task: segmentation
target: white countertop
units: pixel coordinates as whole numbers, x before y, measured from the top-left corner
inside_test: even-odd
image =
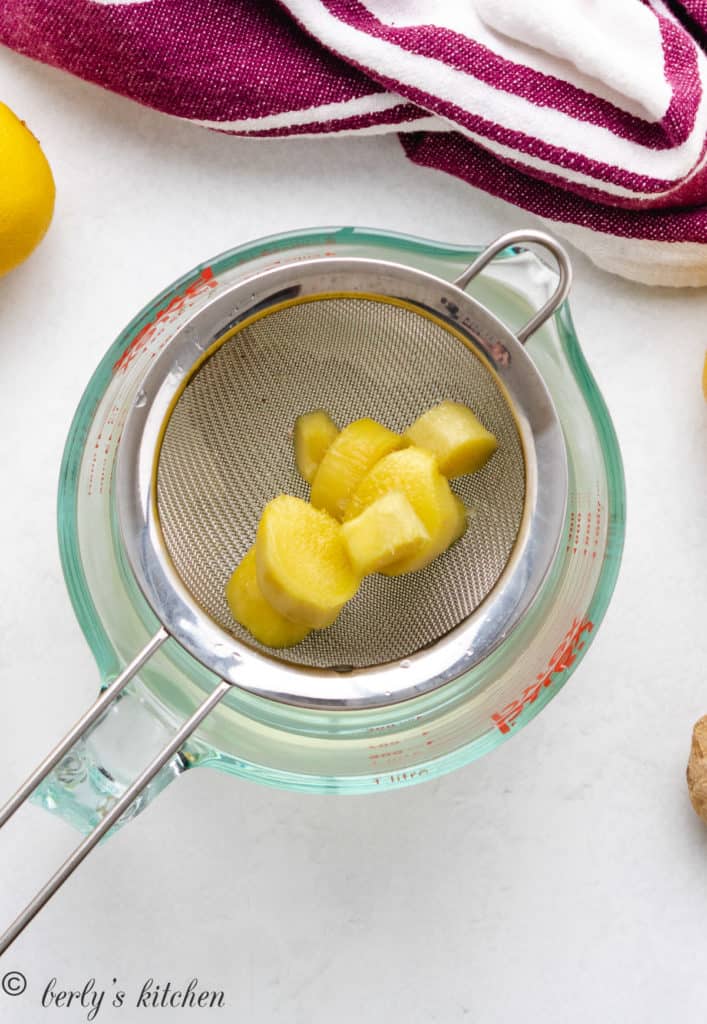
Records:
[[[625,459],[630,518],[623,567],[610,611],[583,665],[541,716],[489,757],[439,781],[359,799],[298,795],[245,783],[212,771],[190,772],[133,823],[93,855],[2,960],[0,972],[24,971],[29,988],[15,999],[0,993],[1,1024],[85,1021],[86,1008],[40,1008],[41,992],[53,976],[63,988],[81,988],[90,977],[109,992],[96,1020],[129,1024],[153,1018],[130,1005],[146,979],[224,991],[227,1009],[162,1010],[160,1019],[297,1024],[533,1021],[544,1024],[707,1020],[707,831],[690,808],[684,778],[692,724],[707,708],[707,407],[701,398],[700,375],[707,339],[707,291],[649,290],[601,273],[576,251],[572,308],[580,339],[612,413]],[[328,140],[248,141],[207,133],[2,50],[0,57],[0,98],[28,122],[48,154],[57,182],[56,218],[44,243],[24,266],[0,280],[0,463],[2,470],[0,799],[11,791],[95,695],[97,672],[71,610],[59,564],[54,516],[58,469],[68,425],[92,370],[125,322],[164,286],[198,262],[247,239],[307,225],[352,223],[455,241],[481,242],[534,219],[447,176],[410,165],[394,137]],[[63,822],[29,806],[3,832],[0,844],[0,925],[4,926],[77,839]],[[120,987],[128,993],[125,1007],[113,1010],[106,1001]]]

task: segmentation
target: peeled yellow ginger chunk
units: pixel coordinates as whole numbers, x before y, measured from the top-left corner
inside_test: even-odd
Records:
[[[457,495],[453,495],[456,508],[457,519],[456,526],[452,534],[449,546],[454,543],[462,537],[466,531],[468,523],[467,516],[467,509],[463,502]]]
[[[353,569],[361,576],[380,571],[393,563],[412,557],[429,541],[430,535],[409,501],[402,491],[393,490],[376,499],[358,515],[342,525],[342,534]]]
[[[312,482],[311,501],[316,508],[323,509],[339,520],[343,518],[351,495],[365,475],[378,461],[389,453],[402,447],[405,443],[401,437],[370,418],[364,418],[351,423],[339,433],[324,455]]]
[[[327,412],[323,410],[314,410],[297,418],[294,428],[294,442],[295,458],[298,471],[305,481],[311,484],[321,461],[325,453],[334,440],[338,433],[338,429]]]
[[[352,520],[384,495],[392,491],[399,491],[403,493],[428,532],[429,538],[415,553],[402,558],[381,570],[387,575],[397,575],[415,571],[427,565],[463,533],[466,521],[461,503],[451,491],[448,481],[439,471],[435,457],[431,452],[414,446],[389,454],[380,460],[362,480],[351,498],[346,515],[347,522]]]
[[[302,641],[309,633],[309,627],[291,622],[274,609],[264,597],[257,582],[256,557],[255,547],[251,547],[232,575],[226,587],[226,598],[234,619],[250,632],[257,641],[272,648],[280,648],[294,645]]]
[[[405,432],[404,437],[412,444],[433,452],[436,457],[440,471],[449,478],[475,472],[481,469],[497,449],[498,443],[496,437],[486,429],[468,407],[458,402],[448,400],[442,402],[419,417]]]
[[[327,513],[296,497],[281,494],[265,506],[257,532],[256,545],[257,582],[264,597],[286,619],[313,629],[322,629],[334,622],[344,604],[356,593],[360,580],[350,564],[341,533],[341,525]]]

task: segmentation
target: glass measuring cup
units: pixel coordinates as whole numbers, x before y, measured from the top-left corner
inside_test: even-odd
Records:
[[[363,792],[415,783],[468,762],[511,736],[547,703],[579,663],[600,621],[613,588],[623,539],[623,479],[617,445],[607,413],[580,352],[566,307],[527,344],[554,398],[566,439],[570,476],[570,496],[563,543],[538,601],[521,626],[480,665],[440,691],[390,707],[365,711],[316,711],[277,704],[234,689],[125,816],[134,816],[162,787],[189,767],[208,766],[277,786],[318,791]],[[101,362],[79,406],[66,447],[59,493],[59,525],[62,560],[74,608],[97,660],[104,687],[159,628],[128,570],[116,523],[112,474],[122,425],[128,410],[139,398],[140,383],[155,352],[214,294],[257,270],[312,256],[369,256],[401,262],[452,280],[477,251],[365,230],[341,228],[279,236],[237,249],[195,270],[166,290],[127,327]],[[162,647],[112,709],[57,767],[33,799],[89,832],[143,766],[148,752],[164,742],[218,680],[171,641]],[[556,284],[556,275],[531,253],[507,253],[476,281],[470,291],[510,325],[520,324],[549,297]]]

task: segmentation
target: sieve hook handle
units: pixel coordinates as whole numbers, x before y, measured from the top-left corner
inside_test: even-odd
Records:
[[[164,748],[146,767],[96,827],[82,841],[4,933],[0,937],[0,957],[27,926],[155,777],[180,749],[186,740],[213,709],[232,685],[223,680],[183,724]],[[29,777],[0,811],[0,828],[4,825],[88,728],[96,721],[139,670],[170,636],[162,627],[143,649],[105,691]]]
[[[524,243],[532,243],[547,249],[554,257],[559,267],[559,279],[557,287],[551,296],[538,311],[516,334],[519,341],[524,344],[532,334],[550,318],[568,295],[572,280],[572,269],[567,253],[561,245],[551,236],[539,230],[529,229],[510,232],[501,236],[488,246],[466,269],[461,275],[454,280],[453,284],[463,290],[478,273],[483,269],[504,249]]]

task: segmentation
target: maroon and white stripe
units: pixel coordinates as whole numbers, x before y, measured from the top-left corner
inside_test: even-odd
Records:
[[[286,6],[304,30],[380,84],[447,121],[464,139],[431,137],[404,144],[410,156],[418,162],[443,169],[540,215],[606,267],[648,280],[664,279],[677,283],[707,283],[707,227],[701,214],[683,211],[671,219],[667,209],[703,202],[707,188],[707,96],[703,87],[707,65],[703,51],[662,1],[608,0],[595,3],[510,0],[477,0],[473,6],[442,0],[436,3],[372,0],[285,0]]]
[[[647,281],[678,284],[707,284],[707,0],[418,0],[134,0],[6,0],[0,7],[0,40],[19,51],[65,69],[177,117],[222,132],[251,136],[399,133],[406,153],[414,162],[450,173],[543,218],[608,269]]]

